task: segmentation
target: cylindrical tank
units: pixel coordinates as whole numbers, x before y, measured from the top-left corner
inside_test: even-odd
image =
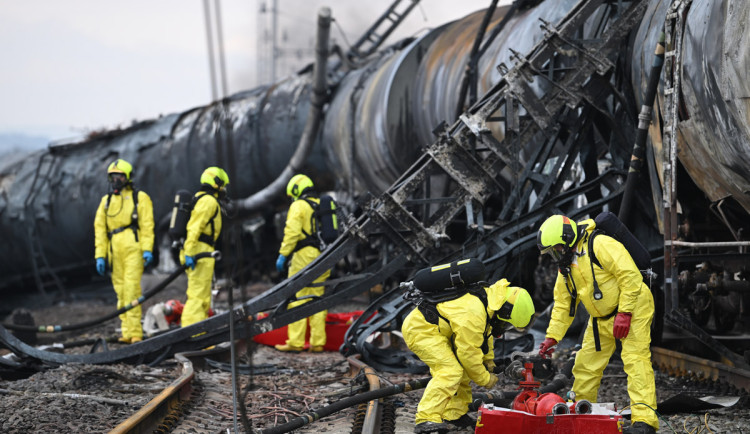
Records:
[[[681,101],[678,143],[678,158],[693,181],[712,202],[732,196],[745,210],[750,211],[750,116],[750,26],[750,2],[731,0],[693,0],[687,10],[681,60]],[[653,53],[665,20],[670,0],[652,0],[633,42],[634,50],[631,66],[633,85],[638,99],[642,98]],[[658,118],[650,134],[654,151],[653,155],[660,175],[664,157]],[[664,98],[664,83],[663,78],[659,94],[659,108],[662,117],[667,116]]]
[[[482,10],[431,31],[399,50],[394,47],[383,52],[366,66],[351,73],[343,80],[330,104],[323,129],[323,142],[326,146],[330,168],[339,174],[346,187],[378,194],[386,190],[418,157],[421,149],[435,142],[433,131],[442,121],[451,122],[455,120],[461,85],[474,41],[486,10]],[[511,66],[511,48],[522,53],[526,52],[543,37],[540,18],[553,23],[558,21],[576,4],[577,0],[548,0],[540,7],[517,12],[493,41],[479,65],[478,94],[483,94],[502,77],[496,67],[501,63]],[[501,21],[510,8],[506,6],[497,8],[488,28],[491,29]],[[496,137],[502,138],[503,131],[494,131]]]
[[[106,168],[116,157],[132,162],[134,185],[152,197],[156,222],[167,222],[175,193],[181,189],[197,191],[201,172],[208,166],[216,165],[225,167],[230,177],[229,193],[235,197],[246,196],[260,189],[281,172],[293,152],[304,127],[309,104],[309,77],[305,73],[279,81],[272,85],[233,95],[224,101],[134,125],[122,131],[110,131],[80,143],[59,145],[21,157],[6,159],[0,167],[0,232],[3,240],[0,255],[0,286],[32,272],[32,259],[42,266],[45,258],[51,268],[59,271],[91,265],[93,260],[93,218],[101,197],[107,193]],[[322,155],[317,144],[309,161],[310,167],[325,170]]]
[[[167,218],[176,190],[197,190],[199,175],[206,166],[221,165],[229,172],[231,197],[248,197],[274,180],[285,167],[303,132],[310,102],[310,69],[270,85],[237,94],[219,102],[135,125],[127,129],[103,133],[82,143],[57,146],[29,155],[3,159],[0,166],[0,285],[17,276],[30,274],[36,253],[43,252],[51,267],[58,270],[86,266],[93,271],[93,216],[98,203],[107,190],[105,171],[108,163],[120,157],[133,163],[135,184],[152,196],[157,221]],[[434,142],[433,130],[441,122],[455,120],[464,71],[484,10],[383,50],[350,71],[332,71],[333,90],[319,137],[305,169],[340,178],[339,187],[356,194],[368,191],[376,195],[387,189],[418,157],[422,148]],[[694,0],[687,16],[687,29],[683,54],[682,87],[685,109],[680,128],[680,160],[697,184],[713,201],[731,195],[749,211],[750,139],[748,60],[748,19],[750,4],[733,0]],[[526,54],[543,36],[540,19],[555,24],[579,1],[575,0],[547,0],[532,8],[515,12],[478,64],[480,96],[501,78],[497,64],[513,65],[510,49]],[[634,89],[642,89],[669,0],[651,0],[643,21],[632,39],[630,69]],[[485,38],[509,9],[504,7],[497,9]],[[659,138],[652,134],[657,165],[661,158]],[[522,164],[526,154],[522,148],[517,157]],[[503,131],[494,131],[495,136],[502,139]],[[542,81],[532,86],[550,86]]]

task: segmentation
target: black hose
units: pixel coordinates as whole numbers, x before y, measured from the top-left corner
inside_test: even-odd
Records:
[[[639,117],[639,123],[637,131],[628,173],[618,216],[620,220],[627,224],[636,183],[643,165],[646,149],[646,140],[648,136],[648,130],[652,115],[652,111],[664,61],[665,41],[665,36],[662,31],[654,54],[654,58],[650,74]]]
[[[424,388],[429,382],[432,377],[428,377],[367,392],[340,400],[330,405],[315,411],[309,412],[286,423],[281,425],[266,429],[256,430],[256,434],[277,434],[286,433],[346,408],[376,399]]]
[[[67,325],[45,325],[35,326],[31,325],[3,324],[4,327],[10,330],[21,331],[27,331],[43,333],[54,333],[74,330],[86,328],[111,319],[141,304],[148,299],[165,288],[170,283],[182,274],[186,268],[186,265],[181,265],[168,276],[158,284],[141,295],[138,299],[133,301],[126,306],[102,317],[80,323]],[[195,257],[196,260],[209,257],[213,257],[218,260],[221,256],[219,251],[198,253]]]
[[[376,399],[424,388],[430,382],[431,376],[416,380],[370,391],[340,400],[330,405],[291,420],[287,423],[266,429],[256,430],[255,434],[279,434],[286,433],[346,408]],[[499,393],[472,393],[472,402],[469,406],[469,411],[476,411],[484,402],[503,407],[509,407],[513,400],[520,391],[499,391]],[[563,375],[558,375],[550,382],[539,388],[539,394],[554,392],[564,387],[569,379]]]

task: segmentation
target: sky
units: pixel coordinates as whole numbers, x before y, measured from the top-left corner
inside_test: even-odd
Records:
[[[0,0],[0,145],[22,148],[45,146],[51,140],[63,140],[81,136],[92,131],[125,127],[137,120],[151,119],[211,103],[212,99],[206,23],[204,8],[207,3],[213,17],[217,0],[139,0],[117,1],[85,0]],[[278,45],[277,78],[288,76],[311,61],[318,9],[325,6],[331,9],[334,20],[331,29],[332,42],[347,48],[393,3],[389,0],[276,0]],[[219,0],[228,95],[271,82],[269,61],[273,0]],[[422,0],[385,44],[415,35],[489,6],[490,0]],[[400,10],[411,0],[402,0]]]

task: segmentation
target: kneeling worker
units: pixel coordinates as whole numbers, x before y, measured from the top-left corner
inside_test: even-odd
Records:
[[[529,326],[536,312],[532,300],[526,289],[511,286],[505,278],[485,287],[483,263],[473,258],[421,270],[415,275],[414,284],[420,290],[417,279],[421,274],[463,266],[470,261],[481,265],[481,278],[466,286],[466,291],[460,292],[458,298],[436,303],[422,302],[406,316],[401,330],[407,346],[430,368],[431,378],[418,405],[415,421],[415,433],[444,433],[455,429],[475,426],[476,420],[467,414],[471,398],[470,380],[489,390],[498,382],[498,376],[492,372],[494,368],[494,336],[498,336],[511,327],[522,328]],[[462,286],[450,284],[455,276],[455,271],[446,286]]]

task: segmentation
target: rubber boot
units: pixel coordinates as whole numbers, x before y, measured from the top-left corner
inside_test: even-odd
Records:
[[[472,417],[467,414],[464,414],[459,418],[455,420],[445,420],[446,423],[455,427],[463,429],[466,428],[474,428],[476,425],[476,419]]]
[[[291,346],[287,344],[278,344],[273,347],[277,350],[284,352],[293,352],[297,353],[302,351],[305,349],[302,347]]]
[[[450,432],[451,428],[448,424],[444,423],[428,422],[423,422],[415,426],[414,433],[417,434],[426,434],[433,433],[444,434]]]

